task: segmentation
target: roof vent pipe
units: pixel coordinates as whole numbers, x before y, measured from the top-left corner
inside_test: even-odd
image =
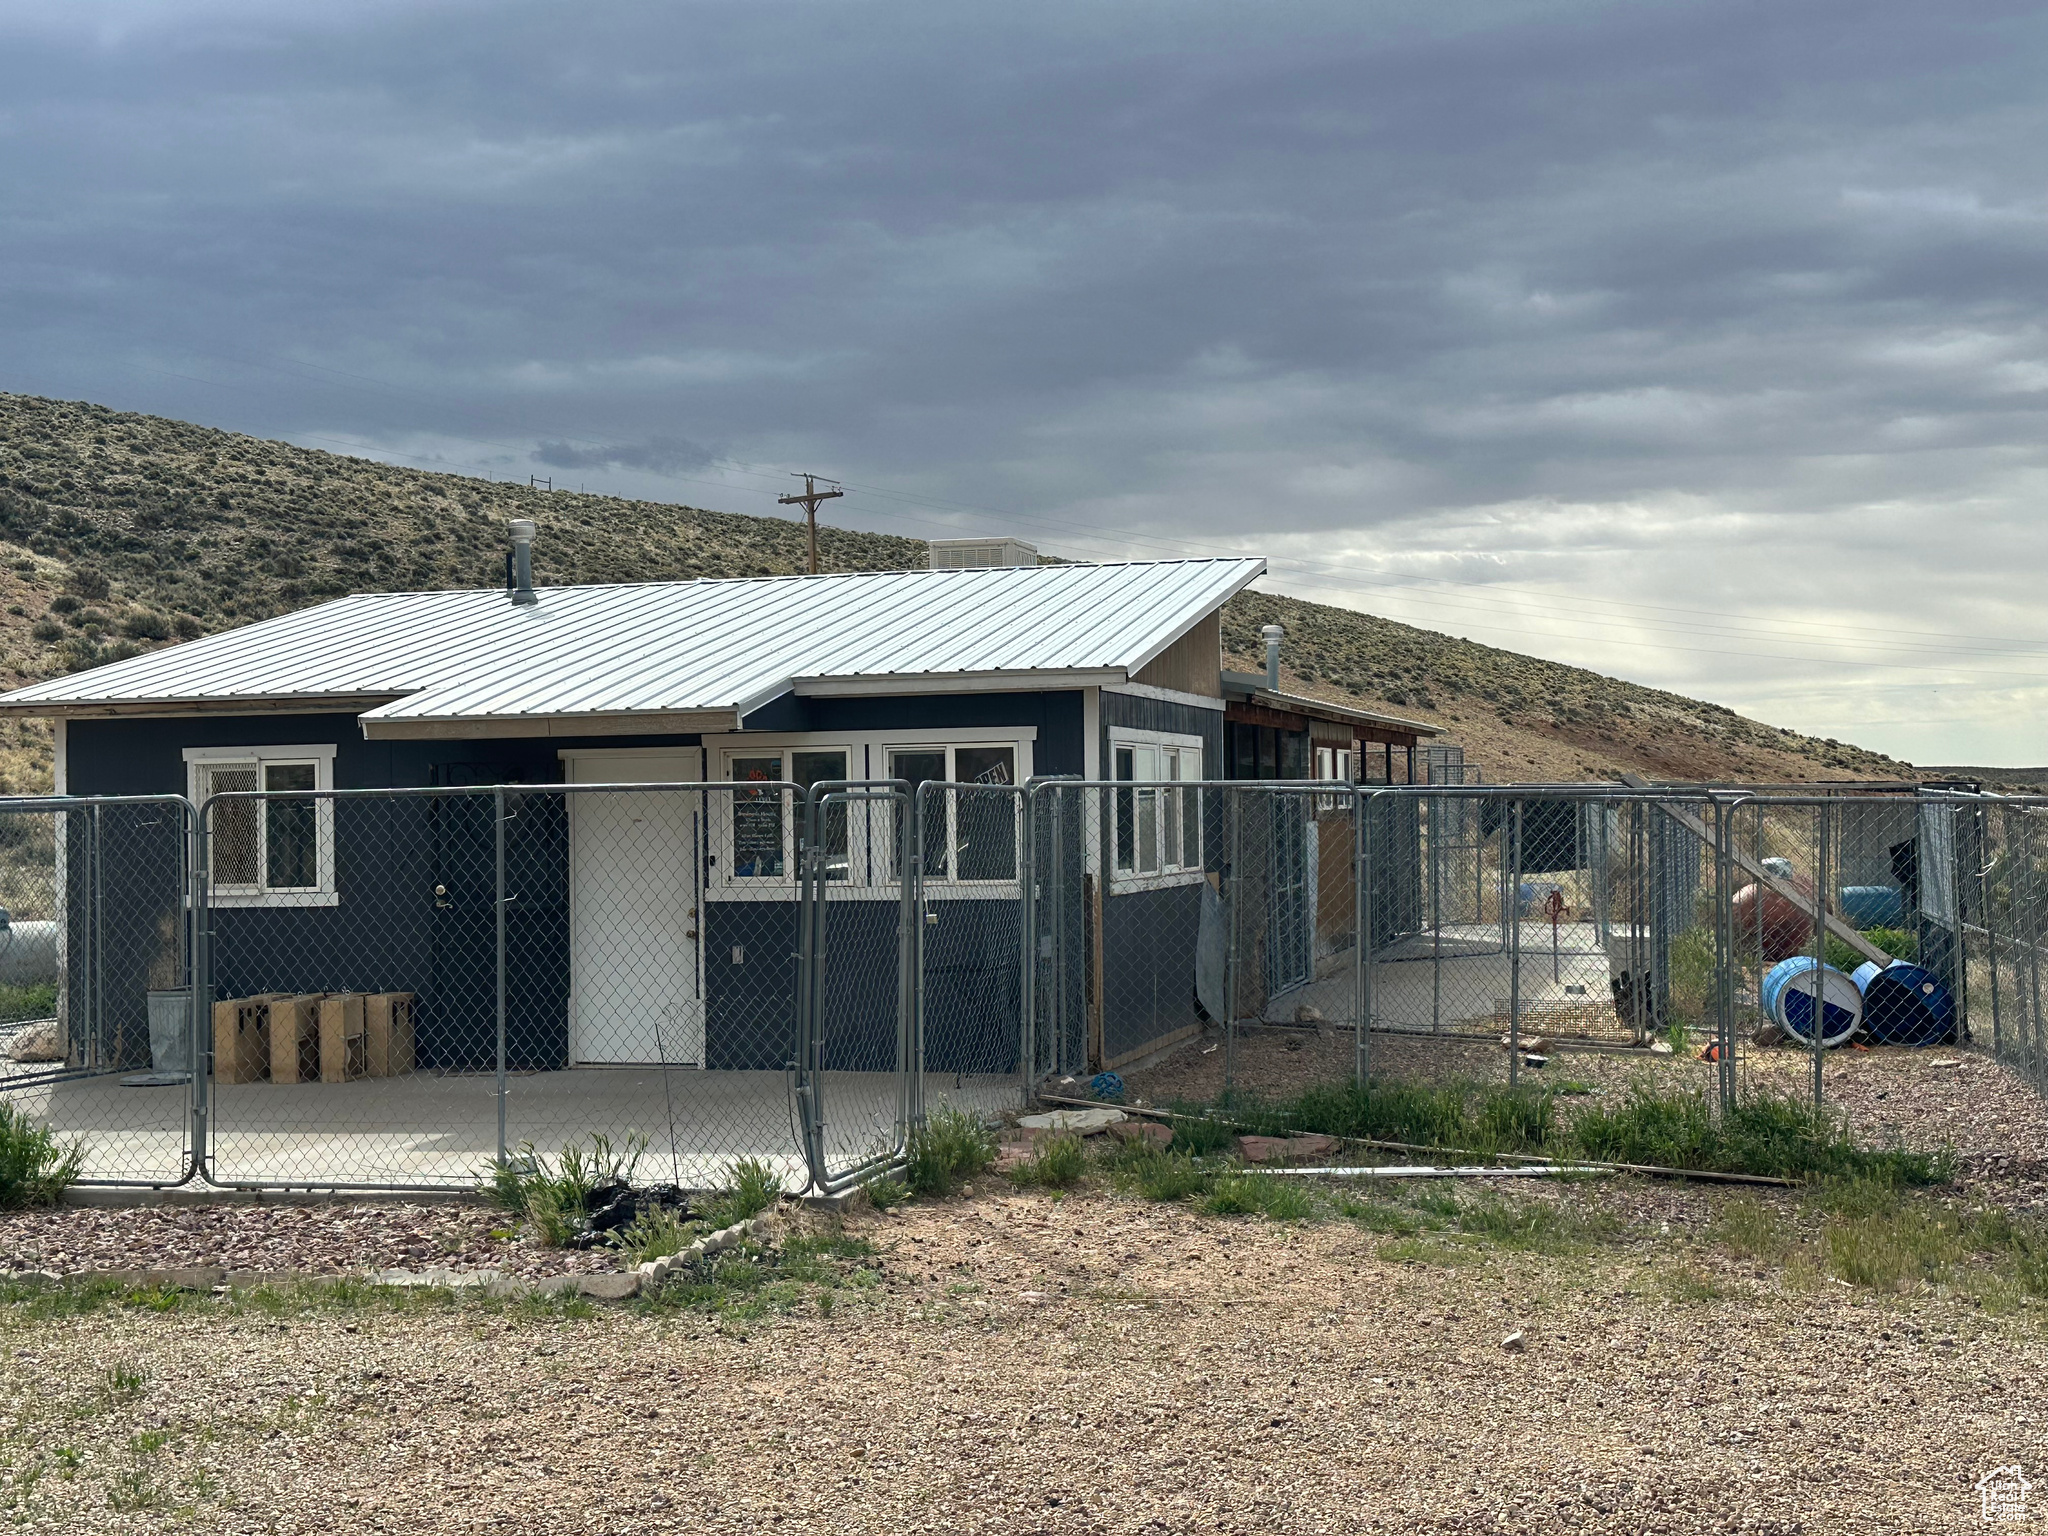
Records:
[[[1263,627],[1262,632],[1265,641],[1267,686],[1270,690],[1278,692],[1280,688],[1280,650],[1285,631],[1279,624],[1270,624]]]
[[[532,546],[537,526],[532,520],[518,519],[510,522],[509,526],[512,548],[508,561],[508,583],[511,601],[516,605],[531,605],[538,600],[532,584]]]

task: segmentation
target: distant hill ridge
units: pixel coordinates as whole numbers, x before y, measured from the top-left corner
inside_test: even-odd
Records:
[[[0,677],[11,685],[99,664],[355,591],[500,585],[507,519],[526,516],[539,525],[534,568],[541,584],[788,574],[805,568],[802,523],[411,469],[90,404],[0,393]],[[1225,615],[1225,646],[1248,670],[1263,666],[1260,625],[1283,623],[1288,684],[1318,695],[1442,722],[1490,780],[1613,777],[1626,769],[1671,778],[1880,778],[1910,773],[1905,764],[1857,748],[1783,732],[1695,700],[1331,606],[1255,591],[1233,601]],[[821,555],[827,569],[901,569],[925,563],[922,540],[821,527]],[[48,731],[37,722],[0,722],[0,789],[27,792],[49,787]]]

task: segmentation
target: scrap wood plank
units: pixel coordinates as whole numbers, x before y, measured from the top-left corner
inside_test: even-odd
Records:
[[[1863,956],[1881,967],[1888,966],[1895,957],[1880,949],[1856,929],[1831,913],[1817,911],[1816,901],[1800,891],[1791,883],[1771,874],[1747,854],[1731,848],[1728,856],[1764,887],[1779,894],[1792,903],[1809,918],[1820,916],[1829,932]],[[1661,802],[1659,808],[1701,839],[1710,848],[1719,849],[1712,828],[1682,807]],[[1621,781],[1630,788],[1643,789],[1651,787],[1639,774],[1624,773]]]

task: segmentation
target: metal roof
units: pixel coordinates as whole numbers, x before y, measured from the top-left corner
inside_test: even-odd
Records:
[[[1124,682],[1207,614],[1264,572],[1263,559],[1239,559],[863,573],[539,589],[539,602],[520,607],[498,589],[358,595],[0,695],[0,715],[76,715],[327,706],[360,711],[368,735],[529,733],[543,720],[567,729],[613,720],[672,729],[730,729],[744,714],[785,693],[1024,688]]]

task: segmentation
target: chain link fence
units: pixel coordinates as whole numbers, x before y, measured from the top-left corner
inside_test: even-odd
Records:
[[[1146,779],[1009,781],[1005,766],[897,756],[889,783],[549,784],[316,793],[213,776],[208,799],[0,801],[0,1101],[84,1146],[90,1181],[280,1188],[467,1187],[492,1162],[599,1136],[641,1150],[643,1171],[693,1188],[722,1184],[740,1158],[764,1161],[790,1189],[839,1187],[900,1159],[915,1125],[941,1103],[995,1117],[1040,1092],[1096,1097],[1106,1072],[1151,1104],[1290,1095],[1359,1078],[1597,1088],[1647,1068],[1724,1104],[1749,1091],[1790,1092],[1892,1118],[1913,1092],[1883,1075],[1972,1045],[2048,1093],[2040,970],[2048,881],[2048,801],[1964,792],[1186,782],[1159,756]]]
[[[193,1082],[190,947],[190,805],[179,796],[138,799],[49,799],[0,802],[0,1103],[84,1148],[83,1183],[175,1184],[190,1176],[192,1129],[203,1089]]]

